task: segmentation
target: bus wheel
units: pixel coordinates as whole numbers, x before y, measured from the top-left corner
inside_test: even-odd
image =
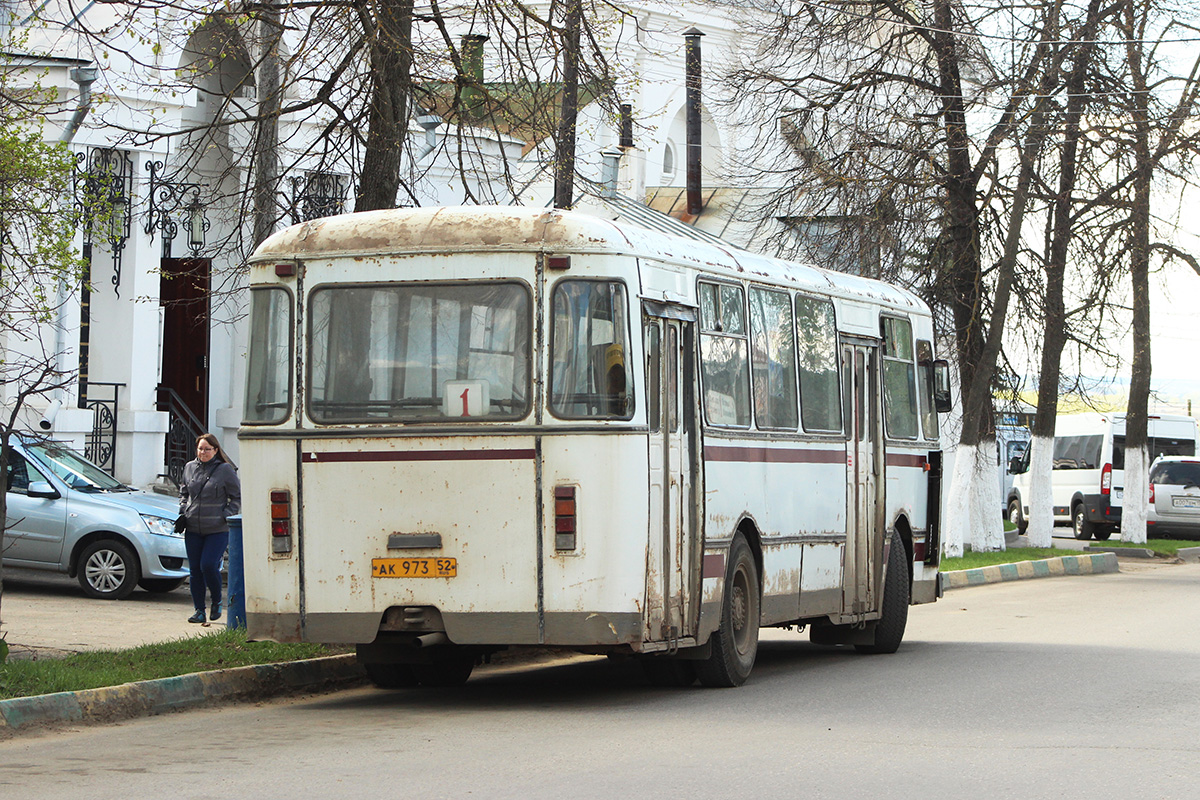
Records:
[[[696,662],[696,670],[701,684],[711,687],[738,687],[746,681],[754,665],[759,637],[760,601],[758,573],[752,553],[744,537],[737,533],[730,547],[719,628],[711,637],[712,652],[708,659]]]
[[[906,552],[902,541],[897,537],[893,537],[890,548],[883,597],[882,615],[876,624],[874,644],[867,645],[856,645],[856,650],[862,653],[879,654],[888,654],[896,652],[902,640],[905,631],[910,599],[909,575]]]
[[[1073,508],[1072,519],[1075,539],[1080,540],[1090,540],[1095,532],[1093,524],[1087,520],[1085,508],[1083,503],[1077,503]]]
[[[431,687],[453,687],[460,686],[466,683],[472,673],[474,665],[474,655],[458,655],[439,659],[432,663],[417,663],[410,665],[417,680],[422,686]]]
[[[688,687],[695,683],[697,676],[696,663],[695,661],[666,656],[652,656],[639,659],[642,669],[651,685],[658,687]]]
[[[1023,534],[1027,531],[1028,523],[1024,520],[1020,501],[1017,497],[1009,501],[1008,512],[1008,521],[1017,529],[1018,533]]]
[[[378,689],[397,689],[417,686],[417,680],[410,665],[403,663],[368,663],[362,665],[369,679]]]

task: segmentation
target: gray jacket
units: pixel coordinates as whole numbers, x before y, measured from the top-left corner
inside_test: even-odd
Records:
[[[229,464],[215,458],[208,463],[192,460],[185,465],[180,490],[180,513],[186,517],[188,532],[204,535],[229,531],[227,517],[239,514],[241,497],[240,482],[235,469]]]

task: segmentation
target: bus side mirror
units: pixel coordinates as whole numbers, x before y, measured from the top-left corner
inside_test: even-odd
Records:
[[[937,412],[941,413],[950,412],[952,405],[950,383],[949,366],[947,360],[940,359],[933,361],[933,380],[934,384],[933,391],[934,405]]]

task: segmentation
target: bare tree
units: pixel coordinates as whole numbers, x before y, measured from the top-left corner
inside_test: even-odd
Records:
[[[72,247],[78,212],[62,200],[69,195],[74,159],[64,145],[44,142],[40,123],[54,106],[52,93],[46,92],[29,71],[0,55],[0,473],[7,487],[9,478],[8,447],[15,430],[25,428],[31,399],[49,397],[72,381],[74,373],[61,367],[53,325],[58,311],[70,296],[65,287],[76,286],[84,273],[84,263]],[[0,492],[0,534],[9,530],[7,492]],[[21,49],[6,41],[0,49],[7,54]],[[0,603],[3,598],[3,568],[0,564]],[[4,535],[0,535],[0,550],[7,546]]]

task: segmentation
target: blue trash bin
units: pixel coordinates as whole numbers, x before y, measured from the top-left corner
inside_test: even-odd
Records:
[[[244,566],[243,568],[242,515],[236,515],[228,519],[229,529],[228,552],[228,584],[227,589],[228,601],[227,628],[246,628]]]

